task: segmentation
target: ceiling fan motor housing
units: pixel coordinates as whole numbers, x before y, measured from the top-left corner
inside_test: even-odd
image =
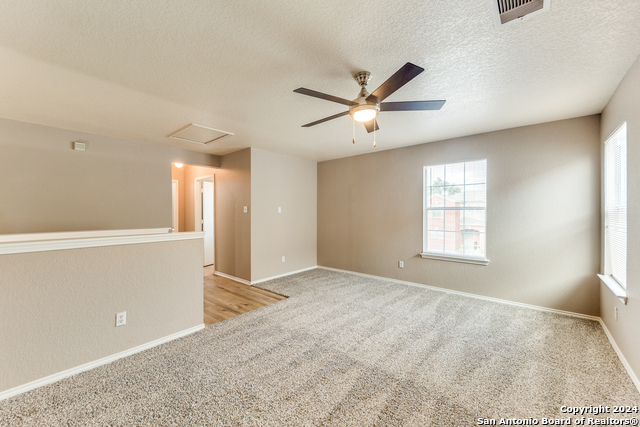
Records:
[[[371,73],[367,71],[362,71],[355,74],[354,77],[355,79],[361,87],[360,92],[354,102],[358,102],[360,105],[365,103],[358,101],[362,98],[366,98],[370,93],[366,90],[366,86],[371,77]]]
[[[363,71],[356,73],[354,77],[360,86],[366,86],[371,77],[371,73],[367,71]]]

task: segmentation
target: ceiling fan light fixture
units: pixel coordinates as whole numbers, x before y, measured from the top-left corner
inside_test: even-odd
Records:
[[[350,110],[350,114],[355,121],[362,122],[367,122],[373,119],[377,116],[378,112],[378,107],[374,105],[360,105],[362,106],[355,107]]]
[[[302,125],[302,127],[311,127],[349,114],[355,121],[362,122],[368,134],[379,129],[376,118],[378,113],[382,111],[421,111],[438,110],[442,108],[445,100],[425,101],[385,102],[383,101],[425,70],[411,63],[407,62],[371,94],[365,89],[371,74],[365,71],[358,72],[354,76],[361,89],[357,98],[350,100],[330,95],[302,87],[294,90],[293,92],[349,106],[348,110]],[[503,2],[514,0],[497,0]],[[530,1],[542,1],[540,0],[526,0]]]

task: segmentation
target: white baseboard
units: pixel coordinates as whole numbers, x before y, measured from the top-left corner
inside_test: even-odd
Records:
[[[303,272],[311,270],[316,269],[319,267],[317,266],[312,266],[306,268],[277,275],[261,279],[254,281],[251,282],[251,285],[262,283],[271,280]]]
[[[452,290],[413,282],[362,273],[328,267],[320,266],[317,268],[333,271],[352,274],[365,277],[386,280],[406,285],[427,288],[432,290],[454,294],[479,299],[496,302],[500,303],[543,311],[591,320],[600,321],[600,317],[567,311],[555,309],[539,306],[507,300],[479,295],[465,292]]]
[[[141,345],[132,348],[79,366],[65,370],[31,382],[0,392],[0,401],[40,387],[46,385],[53,383],[70,376],[101,366],[142,351],[146,350],[204,329],[206,325],[203,324],[172,334]]]
[[[214,275],[220,276],[225,278],[239,282],[247,285],[251,285],[251,282],[247,280],[243,279],[230,275],[218,271],[214,271]]]
[[[599,321],[614,350],[618,356],[621,362],[625,368],[632,381],[640,393],[640,381],[622,353],[609,330],[603,320],[600,317]]]
[[[640,393],[640,381],[620,350],[605,324],[600,317],[592,316],[516,302],[437,287],[379,276],[322,266],[311,267],[259,280],[251,283],[243,279],[217,272],[214,274],[251,285],[317,268],[371,278],[386,280],[406,285],[427,288],[437,291],[449,293],[506,304],[528,308],[598,321],[601,325],[613,348],[637,389]],[[204,329],[204,324],[196,326],[167,336],[132,348],[52,375],[0,392],[0,401],[57,381],[65,378],[97,367],[182,337]]]
[[[560,310],[511,301],[458,291],[395,279],[328,267],[318,266],[318,268],[332,271],[351,274],[359,276],[385,280],[407,285],[426,288],[437,291],[460,295],[478,299],[486,300],[511,305],[559,314],[574,317],[587,319],[596,321],[600,323],[613,348],[634,384],[640,393],[640,381],[617,345],[613,337],[600,317]]]

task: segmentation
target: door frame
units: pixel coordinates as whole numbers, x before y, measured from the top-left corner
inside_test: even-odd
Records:
[[[175,179],[172,179],[172,191],[175,183],[175,199],[173,200],[172,213],[173,214],[172,219],[172,227],[175,233],[179,232],[179,180]]]
[[[213,174],[202,176],[194,179],[194,227],[196,231],[202,231],[202,215],[201,190],[203,181],[212,181],[213,185],[213,199],[214,203],[213,216],[213,239],[214,269],[215,267],[215,257],[216,253],[215,248],[215,240],[216,236],[215,229],[215,175]],[[200,230],[196,229],[200,227]]]

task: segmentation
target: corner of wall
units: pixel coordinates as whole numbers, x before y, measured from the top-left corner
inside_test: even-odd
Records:
[[[251,205],[252,209],[251,224],[251,259],[252,283],[269,277],[273,277],[312,267],[317,265],[317,166],[316,162],[295,157],[252,148],[251,153]]]
[[[608,330],[611,339],[617,346],[636,376],[640,371],[640,337],[637,332],[637,326],[640,322],[640,263],[627,262],[627,287],[628,305],[622,304],[605,285],[600,284],[600,309],[601,317]],[[600,138],[601,146],[609,135],[623,122],[627,121],[627,165],[640,165],[640,93],[640,57],[638,57],[625,75],[601,114],[601,127]],[[629,166],[628,175],[627,216],[632,219],[640,217],[640,187],[634,183],[640,182],[640,169]],[[636,260],[640,258],[640,222],[632,220],[627,222],[627,260]],[[615,315],[615,307],[618,311],[618,319]]]
[[[251,197],[251,147],[221,156],[220,169],[216,170],[215,177],[215,236],[216,253],[215,269],[219,272],[248,281],[251,281],[251,248],[252,244],[251,235],[252,204]],[[247,213],[243,212],[246,205]]]

